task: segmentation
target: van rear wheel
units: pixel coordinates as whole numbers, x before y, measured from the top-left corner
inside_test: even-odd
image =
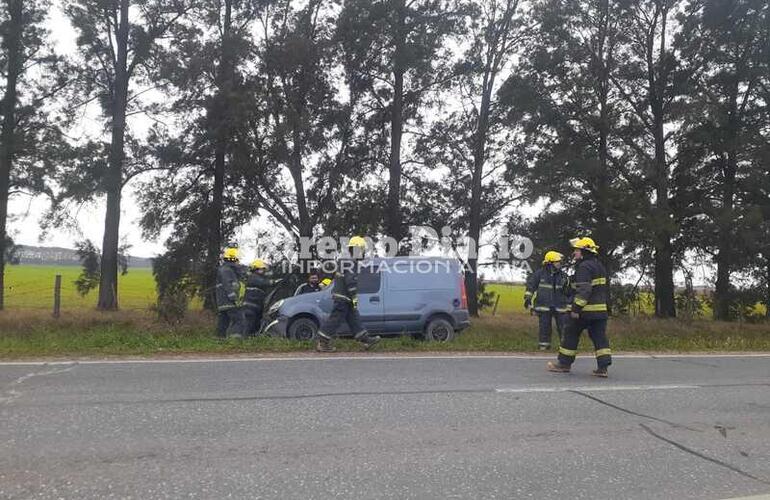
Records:
[[[306,317],[301,317],[291,322],[288,329],[288,338],[301,341],[311,341],[315,339],[318,331],[318,324],[313,320]]]
[[[435,318],[428,323],[425,330],[425,340],[439,342],[449,342],[455,339],[456,333],[452,323],[443,318]]]

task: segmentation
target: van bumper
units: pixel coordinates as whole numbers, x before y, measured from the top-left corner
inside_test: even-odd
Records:
[[[267,323],[264,328],[264,334],[273,337],[287,338],[288,317],[279,315],[279,316],[273,318],[269,318]]]
[[[458,331],[461,331],[471,326],[470,318],[469,314],[467,310],[460,310],[453,313],[453,317],[455,325],[455,329]]]

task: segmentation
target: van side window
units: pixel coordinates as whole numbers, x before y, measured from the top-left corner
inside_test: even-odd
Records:
[[[369,293],[378,293],[381,285],[381,274],[378,269],[374,269],[370,267],[362,267],[358,276],[358,294]]]

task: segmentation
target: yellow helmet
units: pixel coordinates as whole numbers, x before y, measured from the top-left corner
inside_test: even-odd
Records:
[[[238,247],[226,247],[223,253],[223,259],[227,261],[238,261],[240,254]]]
[[[594,241],[594,240],[588,237],[584,237],[580,238],[575,238],[570,240],[570,243],[573,248],[589,251],[593,253],[597,253],[599,248]]]
[[[366,241],[363,237],[359,236],[355,236],[351,237],[348,243],[348,247],[355,247],[365,249],[367,245]]]
[[[563,256],[561,253],[554,251],[548,251],[545,255],[544,257],[543,264],[558,262],[562,260]]]
[[[324,278],[320,283],[321,286],[324,287],[324,288],[329,286],[332,282],[333,281],[329,278]]]
[[[250,269],[254,270],[261,269],[266,269],[267,266],[265,262],[261,259],[255,259],[250,265]]]

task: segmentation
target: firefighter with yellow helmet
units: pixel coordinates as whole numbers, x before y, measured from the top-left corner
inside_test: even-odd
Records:
[[[552,324],[555,321],[558,334],[561,339],[569,310],[569,298],[567,294],[568,276],[561,268],[563,255],[555,251],[549,251],[545,254],[542,267],[531,273],[527,280],[524,304],[525,309],[532,307],[539,318],[539,340],[538,345],[541,352],[551,348]]]
[[[594,345],[597,367],[593,374],[599,377],[608,377],[608,368],[612,362],[609,342],[606,332],[608,317],[607,301],[609,284],[605,267],[598,259],[598,246],[590,237],[570,239],[574,258],[578,263],[573,282],[574,294],[571,306],[570,320],[561,343],[557,361],[548,363],[548,370],[560,373],[569,372],[577,354],[579,338],[583,330],[587,330]]]
[[[246,285],[243,300],[243,307],[245,326],[245,332],[247,336],[254,336],[258,333],[262,320],[265,298],[270,288],[277,284],[282,280],[273,280],[266,277],[267,263],[261,259],[256,259],[249,265],[249,272],[246,279]]]
[[[322,352],[332,352],[336,350],[333,345],[334,338],[340,325],[345,322],[356,340],[362,343],[368,350],[380,341],[380,336],[371,336],[361,323],[358,307],[358,280],[367,245],[366,240],[358,235],[349,239],[348,247],[349,259],[339,259],[332,286],[333,309],[328,319],[318,331],[318,342],[315,350]]]
[[[243,312],[239,304],[241,280],[243,272],[240,263],[240,249],[232,244],[223,251],[222,262],[217,270],[215,295],[217,310],[217,337],[224,340],[228,335],[234,338],[241,338],[244,334],[244,323]]]

